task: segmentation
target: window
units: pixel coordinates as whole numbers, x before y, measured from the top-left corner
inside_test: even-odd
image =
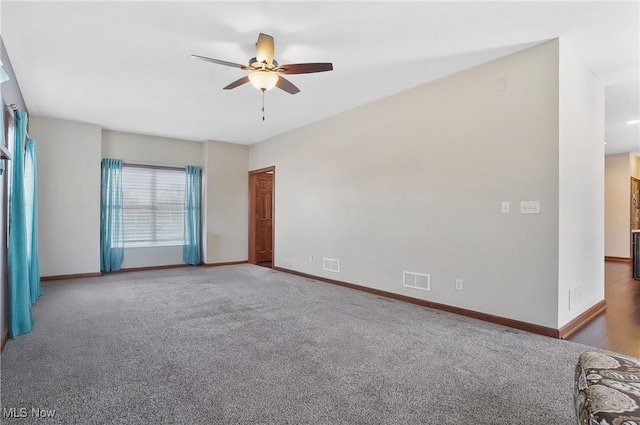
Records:
[[[123,214],[123,226],[125,247],[138,247],[184,245],[183,231],[185,186],[185,169],[124,164],[122,172]]]

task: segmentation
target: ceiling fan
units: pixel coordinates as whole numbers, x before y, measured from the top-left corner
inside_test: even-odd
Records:
[[[332,63],[305,63],[280,65],[274,58],[274,41],[273,37],[266,34],[260,33],[256,45],[256,57],[250,59],[248,65],[244,65],[212,58],[196,55],[190,55],[194,58],[213,63],[242,69],[250,72],[249,74],[235,81],[224,87],[225,90],[230,90],[249,82],[257,89],[264,91],[277,87],[288,93],[293,94],[300,92],[299,88],[283,77],[282,75],[300,74],[322,72],[334,70]]]

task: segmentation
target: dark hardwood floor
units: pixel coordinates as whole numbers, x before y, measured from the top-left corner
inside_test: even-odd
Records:
[[[262,262],[257,262],[256,265],[269,268],[273,268],[273,266],[272,261],[264,261]]]
[[[607,303],[607,309],[587,325],[566,339],[573,341],[640,358],[640,282],[631,278],[631,263],[606,261],[605,266],[605,296]]]

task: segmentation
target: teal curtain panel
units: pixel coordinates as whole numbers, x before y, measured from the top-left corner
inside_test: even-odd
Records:
[[[120,270],[124,255],[123,209],[122,180],[122,160],[105,158],[102,162],[101,197],[101,271],[105,272]]]
[[[27,239],[27,259],[29,267],[29,286],[31,302],[33,304],[42,293],[39,264],[38,247],[38,213],[37,190],[37,172],[36,149],[36,141],[32,139],[28,139],[26,144],[25,163],[25,203],[26,217]]]
[[[200,182],[201,168],[196,166],[185,166],[185,173],[186,182],[185,189],[184,229],[183,261],[188,264],[195,265],[202,263],[201,246],[201,195]]]
[[[28,236],[32,237],[28,229],[27,219],[29,208],[27,204],[25,181],[25,153],[26,129],[28,120],[26,112],[18,110],[15,114],[15,125],[13,145],[13,159],[10,166],[11,171],[9,187],[8,222],[8,251],[7,255],[8,271],[8,289],[9,337],[14,338],[19,335],[30,332],[33,327],[33,320],[31,308],[32,302],[32,297],[30,293],[30,278],[29,249]],[[34,301],[40,293],[34,295]]]

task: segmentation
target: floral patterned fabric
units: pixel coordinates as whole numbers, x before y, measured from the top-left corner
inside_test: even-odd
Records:
[[[585,352],[580,355],[575,374],[575,384],[574,403],[578,425],[640,425],[640,359],[616,354],[615,356],[596,352]]]

